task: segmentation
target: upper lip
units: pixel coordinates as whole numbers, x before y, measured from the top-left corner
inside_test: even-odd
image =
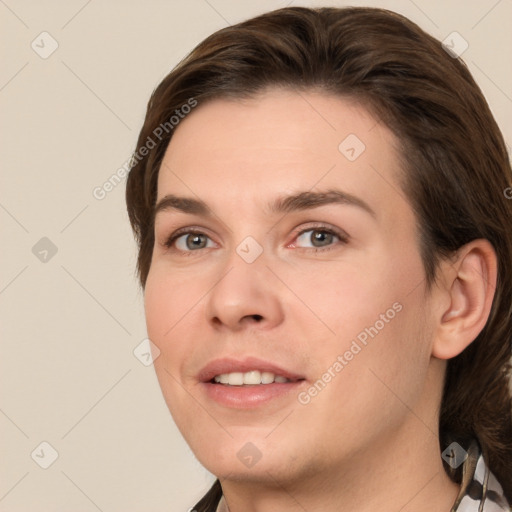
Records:
[[[230,358],[215,359],[208,363],[198,374],[198,380],[201,382],[208,382],[218,375],[239,372],[243,373],[255,370],[270,372],[276,375],[282,376],[292,381],[300,380],[304,379],[304,376],[281,367],[269,361],[253,357],[248,357],[242,360]]]

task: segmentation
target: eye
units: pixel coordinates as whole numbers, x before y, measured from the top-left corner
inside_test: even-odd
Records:
[[[213,247],[216,245],[213,242],[208,236],[201,232],[192,230],[187,230],[189,231],[175,233],[166,241],[165,246],[169,248],[175,247],[178,250],[185,252],[189,252],[201,249]]]
[[[315,251],[328,250],[340,244],[347,243],[350,237],[343,232],[339,232],[326,226],[314,226],[300,231],[291,245],[298,248],[311,249]],[[170,250],[174,250],[189,255],[193,252],[197,252],[201,249],[207,249],[217,246],[210,237],[203,232],[192,228],[179,230],[169,236],[169,238],[165,241],[164,246]]]
[[[320,226],[301,231],[297,237],[294,245],[299,247],[321,249],[324,247],[328,247],[338,242],[347,243],[347,237],[337,233],[333,230],[326,227]]]

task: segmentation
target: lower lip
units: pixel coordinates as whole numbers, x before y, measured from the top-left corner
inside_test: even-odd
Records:
[[[224,406],[233,408],[244,409],[254,408],[290,394],[295,390],[294,397],[298,393],[298,389],[303,385],[305,381],[297,381],[293,382],[254,385],[232,386],[209,382],[203,383],[204,388],[207,395],[210,399]]]

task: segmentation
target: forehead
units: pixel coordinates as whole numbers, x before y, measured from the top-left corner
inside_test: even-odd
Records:
[[[226,207],[230,204],[235,212],[242,205],[264,203],[270,198],[297,191],[336,188],[361,197],[376,210],[406,202],[399,185],[399,154],[395,137],[387,127],[380,123],[362,106],[351,98],[342,98],[319,92],[299,92],[287,90],[268,90],[249,100],[216,99],[198,106],[176,128],[163,160],[159,175],[158,199],[170,193],[187,196],[197,196],[213,206]]]
[[[371,138],[380,138],[385,131],[391,144],[392,135],[386,128],[379,124],[369,112],[353,99],[338,97],[319,92],[300,92],[283,89],[269,89],[250,99],[215,99],[195,108],[176,128],[168,150],[174,153],[171,158],[178,159],[182,152],[200,151],[194,156],[199,157],[206,152],[225,159],[224,150],[229,147],[231,156],[244,160],[254,156],[251,151],[258,151],[260,160],[277,152],[284,156],[287,151],[315,154],[323,159],[337,159],[340,155],[339,144],[350,134],[353,142],[368,140],[368,133],[378,128]],[[355,149],[359,152],[363,147],[358,143]],[[348,152],[347,157],[355,157]]]

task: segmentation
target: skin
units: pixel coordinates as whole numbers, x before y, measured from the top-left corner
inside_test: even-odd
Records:
[[[156,214],[155,243],[145,294],[148,335],[161,352],[154,364],[162,391],[176,424],[200,462],[221,481],[229,512],[314,511],[368,511],[449,511],[459,490],[443,470],[436,427],[446,360],[458,354],[476,337],[488,318],[495,278],[495,253],[485,240],[471,242],[449,261],[442,262],[437,283],[428,291],[417,241],[417,226],[413,211],[399,184],[399,149],[393,134],[364,108],[353,101],[313,91],[305,93],[271,89],[248,101],[216,100],[199,106],[176,127],[159,173],[157,202],[168,194],[204,200],[210,206],[211,218],[169,209]],[[307,391],[349,348],[360,332],[372,325],[396,302],[403,308],[304,406],[295,392],[252,410],[232,409],[207,399],[196,376],[212,358],[256,356],[304,375],[299,391]],[[364,200],[375,214],[350,204],[330,204],[307,210],[273,215],[265,206],[275,198],[303,191],[324,191],[337,188]],[[193,226],[209,237],[206,248],[187,249],[185,235],[173,247],[164,247],[167,239],[175,230]],[[316,253],[310,231],[320,224],[349,234],[347,243],[333,236]],[[235,250],[248,235],[254,238],[264,251],[253,263],[246,263]],[[358,158],[350,162],[337,147],[351,133],[367,146]],[[236,455],[249,440],[258,448],[262,458],[249,469]],[[310,230],[298,239],[299,231]]]

